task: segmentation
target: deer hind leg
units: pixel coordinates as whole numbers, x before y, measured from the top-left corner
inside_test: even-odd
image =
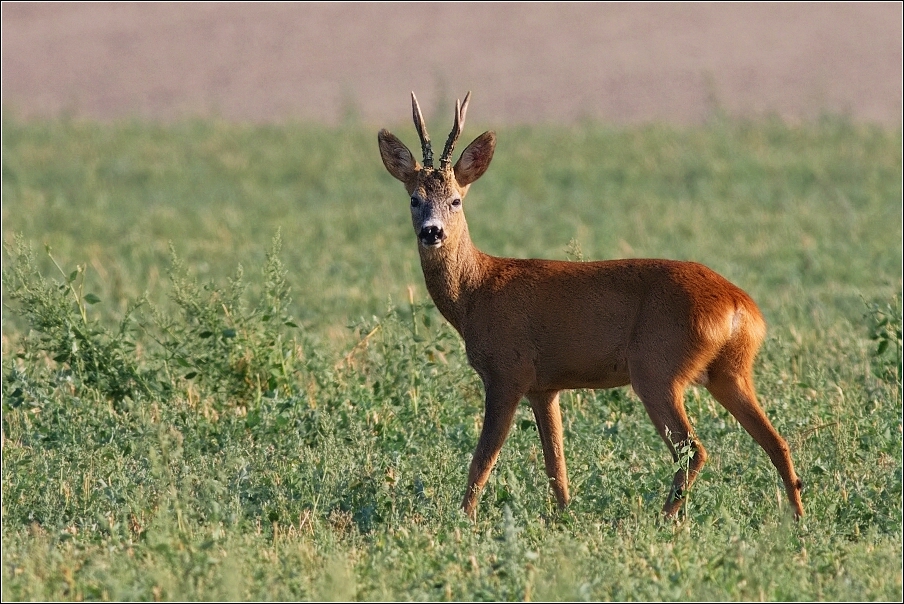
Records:
[[[667,517],[674,517],[684,503],[684,498],[708,458],[706,451],[695,435],[684,408],[683,396],[685,384],[677,380],[664,383],[651,379],[634,379],[638,372],[632,371],[632,387],[641,399],[647,412],[660,435],[670,449],[674,461],[681,462],[682,467],[677,470],[669,494],[663,507],[663,514]]]
[[[480,492],[488,479],[503,444],[507,437],[518,405],[525,391],[516,387],[486,384],[485,416],[480,436],[470,465],[467,488],[462,503],[462,508],[471,519],[476,519],[476,508]]]
[[[797,518],[803,516],[803,509],[800,493],[803,485],[795,472],[787,443],[772,425],[757,401],[750,370],[732,371],[727,368],[725,363],[716,362],[709,370],[709,381],[707,388],[717,401],[724,406],[767,453],[780,474],[783,481],[788,499]]]
[[[570,500],[566,465],[564,453],[564,443],[558,392],[552,391],[528,393],[527,397],[531,404],[536,420],[543,449],[546,473],[549,479],[550,485],[556,498],[559,509],[564,509]]]

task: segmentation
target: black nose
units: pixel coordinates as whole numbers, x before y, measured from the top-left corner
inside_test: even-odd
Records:
[[[444,233],[442,228],[437,226],[428,226],[421,229],[419,236],[420,240],[426,245],[435,245],[444,239]]]

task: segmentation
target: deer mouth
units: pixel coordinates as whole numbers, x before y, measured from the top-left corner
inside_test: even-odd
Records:
[[[420,242],[423,247],[428,248],[434,249],[438,248],[442,246],[443,242],[442,240],[430,240],[420,239]]]

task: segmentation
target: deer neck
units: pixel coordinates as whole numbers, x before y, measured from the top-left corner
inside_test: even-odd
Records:
[[[484,278],[488,256],[479,251],[471,241],[466,222],[457,237],[450,237],[438,248],[429,248],[419,245],[421,263],[428,292],[443,316],[460,332],[470,300]]]

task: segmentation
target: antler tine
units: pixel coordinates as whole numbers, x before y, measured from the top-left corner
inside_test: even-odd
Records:
[[[412,103],[413,120],[421,142],[424,166],[429,168],[433,168],[433,153],[430,139],[426,129],[426,125],[413,90],[411,94]]]
[[[451,158],[454,147],[463,129],[467,109],[471,93],[470,91],[466,94],[463,104],[457,99],[456,104],[455,119],[453,127],[445,145],[443,153],[440,159],[440,164],[442,169],[448,169],[451,162]]]

